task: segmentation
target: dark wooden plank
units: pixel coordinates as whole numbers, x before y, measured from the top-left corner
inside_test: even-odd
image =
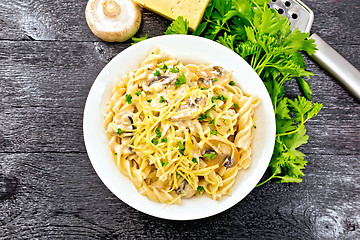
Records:
[[[50,2],[46,0],[28,1],[23,1],[19,0],[11,1],[0,1],[0,23],[2,27],[0,30],[0,39],[32,41],[84,41],[102,41],[94,35],[93,35],[86,22],[85,15],[85,9],[87,1],[77,1],[71,0]],[[163,34],[163,33],[171,22],[147,10],[142,10],[142,23],[137,36],[142,36],[147,33],[150,37]]]
[[[173,239],[197,239],[205,237],[211,239],[353,239],[360,234],[358,198],[360,193],[358,172],[360,167],[356,162],[360,156],[342,156],[337,158],[328,155],[310,155],[314,160],[309,164],[304,182],[300,184],[268,184],[253,190],[244,200],[225,212],[209,218],[193,221],[170,221],[158,219],[136,211],[119,200],[101,183],[91,166],[86,154],[62,153],[47,153],[43,154],[0,154],[1,161],[0,184],[0,236],[4,239],[64,238],[79,239],[89,238],[96,239]],[[330,170],[329,161],[330,156],[332,165]],[[344,176],[344,171],[350,173]]]
[[[0,2],[0,21],[2,28],[0,28],[0,39],[25,40],[49,40],[72,41],[99,41],[99,39],[93,35],[86,24],[84,11],[87,1],[77,1],[73,0],[61,1],[54,1],[38,0],[36,1],[6,0]],[[304,3],[308,5],[316,14],[313,26],[313,31],[318,33],[327,41],[332,44],[359,44],[360,40],[360,34],[356,27],[360,19],[358,12],[359,4],[357,0],[338,1],[330,0],[319,1],[315,0],[304,0]],[[142,36],[148,33],[150,37],[160,35],[165,31],[170,22],[159,16],[146,10],[143,10],[142,17],[142,24],[137,36]]]
[[[254,190],[241,202],[224,213],[206,219],[184,222],[161,220],[138,212],[117,199],[100,181],[92,167],[85,151],[82,134],[82,113],[88,91],[97,75],[110,59],[130,45],[130,41],[120,44],[102,42],[91,33],[86,24],[84,15],[85,1],[61,1],[53,2],[42,0],[34,1],[0,1],[0,232],[0,239],[182,239],[360,239],[360,167],[360,106],[335,80],[307,56],[306,61],[309,70],[316,74],[309,80],[313,86],[314,100],[324,103],[324,107],[318,117],[308,122],[309,143],[300,149],[307,155],[308,165],[304,172],[306,176],[301,184],[276,184],[272,182]],[[320,35],[360,70],[360,32],[357,25],[360,20],[358,10],[360,6],[357,0],[340,1],[328,0],[303,0],[316,13],[312,31]],[[137,36],[142,36],[148,33],[150,37],[161,35],[171,21],[143,9],[143,22]],[[300,93],[294,82],[286,85],[289,98]]]
[[[313,10],[315,16],[313,26],[310,32],[316,33],[322,37],[325,40],[332,45],[341,44],[360,44],[360,33],[359,28],[356,22],[360,22],[359,7],[360,4],[358,0],[348,0],[344,1],[330,0],[323,1],[311,0],[304,0],[303,2],[311,9]]]

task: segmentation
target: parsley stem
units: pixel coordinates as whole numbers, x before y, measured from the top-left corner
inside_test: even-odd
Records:
[[[255,187],[258,187],[264,184],[274,178],[281,178],[277,176],[276,175],[276,171],[274,174],[267,179],[261,183],[256,185]]]

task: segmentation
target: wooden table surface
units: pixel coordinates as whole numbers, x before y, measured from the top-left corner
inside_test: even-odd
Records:
[[[360,105],[331,76],[306,55],[307,68],[316,74],[311,79],[314,100],[323,103],[324,107],[316,118],[308,122],[309,143],[301,148],[309,161],[301,184],[279,184],[271,182],[253,190],[245,199],[227,211],[212,217],[194,221],[168,221],[146,215],[128,206],[112,194],[99,179],[91,165],[85,149],[82,130],[82,120],[85,101],[90,88],[99,72],[112,58],[130,45],[131,41],[123,43],[105,43],[92,34],[86,23],[84,13],[86,1],[64,0],[60,1],[34,0],[0,0],[0,92],[1,96],[0,115],[0,239],[189,239],[360,239]],[[321,36],[360,70],[360,0],[303,0],[316,13],[312,30]],[[150,37],[162,35],[170,22],[147,10],[142,11],[142,26],[136,36],[142,36],[148,33]],[[287,85],[290,98],[299,92],[296,83]]]

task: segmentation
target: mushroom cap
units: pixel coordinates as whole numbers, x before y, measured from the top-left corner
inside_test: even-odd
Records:
[[[204,142],[200,142],[200,154],[203,155],[209,153],[215,153],[215,158],[206,160],[205,158],[205,162],[207,163],[207,166],[218,164],[219,166],[223,165],[227,168],[235,167],[238,163],[240,158],[240,155],[236,147],[233,143],[228,140],[218,136],[211,136],[208,140],[208,142],[213,146],[210,146]]]
[[[138,30],[140,26],[141,20],[141,14],[140,9],[137,4],[130,0],[89,0],[86,7],[85,12],[86,20],[92,32],[98,37],[105,41],[112,42],[122,42],[127,40],[133,36]],[[107,8],[111,13],[107,15],[103,8]]]
[[[199,76],[198,81],[198,85],[201,87],[210,88],[212,83],[212,85],[218,85],[223,86],[227,84],[231,79],[231,74],[223,68],[219,66],[213,66],[212,68],[206,67],[201,67],[196,73],[197,76]]]

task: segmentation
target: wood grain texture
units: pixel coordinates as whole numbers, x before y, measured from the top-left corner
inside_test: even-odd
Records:
[[[360,170],[356,161],[360,156],[343,156],[332,160],[331,170],[325,170],[324,166],[329,166],[327,155],[309,155],[312,160],[308,167],[309,173],[302,184],[269,184],[254,190],[241,202],[223,213],[209,218],[195,221],[170,221],[158,219],[141,213],[131,208],[119,200],[108,191],[98,178],[91,166],[85,153],[16,153],[14,154],[0,154],[3,186],[0,192],[0,213],[0,235],[5,239],[18,239],[43,237],[58,238],[131,239],[144,238],[159,239],[198,239],[206,236],[210,239],[331,239],[339,238],[350,239],[359,235],[359,215],[353,214],[360,211],[358,196],[360,189],[357,183],[360,179],[356,172]],[[4,197],[4,189],[9,194]],[[350,172],[344,177],[344,171]],[[333,176],[330,180],[329,173]]]
[[[360,239],[360,105],[327,73],[307,56],[306,61],[308,69],[316,74],[309,80],[313,87],[313,100],[324,103],[324,107],[316,118],[308,122],[309,143],[301,147],[308,162],[303,182],[299,184],[278,184],[271,182],[254,190],[242,201],[227,211],[209,218],[193,221],[171,221],[154,218],[131,208],[114,196],[98,178],[90,163],[83,143],[82,120],[85,101],[91,85],[102,68],[117,54],[129,46],[131,42],[121,43],[106,43],[93,36],[86,24],[84,14],[86,1],[2,0],[0,6],[0,239],[214,239]],[[358,26],[360,3],[356,0],[341,1],[333,0],[303,0],[315,13],[313,29],[360,70],[360,30]],[[170,21],[143,9],[141,29],[135,36],[142,36],[148,33],[150,37],[162,35]],[[286,84],[289,98],[300,94],[296,82]]]

